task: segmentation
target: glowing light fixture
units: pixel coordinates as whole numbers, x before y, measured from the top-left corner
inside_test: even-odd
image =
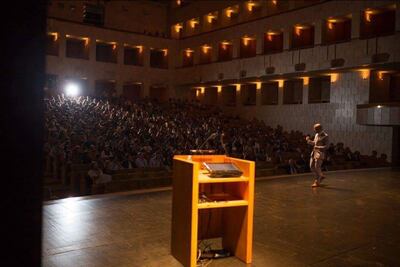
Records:
[[[375,13],[371,10],[366,10],[365,13],[365,19],[367,22],[371,22],[371,16]]]
[[[241,88],[241,84],[234,84],[236,87],[236,91],[238,91],[239,92]]]
[[[226,50],[228,45],[232,44],[231,43],[227,41],[223,41],[222,43],[221,41],[221,46],[223,50]]]
[[[217,88],[217,92],[220,93],[222,92],[222,86],[218,85]]]
[[[273,36],[275,35],[279,35],[281,33],[277,31],[270,31],[272,30],[269,31],[265,34],[267,34],[267,39],[268,41],[272,41],[273,40]]]
[[[282,79],[278,80],[275,80],[278,82],[278,86],[279,88],[283,88],[284,84],[284,80]]]
[[[378,76],[379,80],[383,80],[384,78],[384,74],[387,72],[383,71],[379,71],[378,74]]]
[[[197,19],[191,19],[189,23],[190,23],[191,28],[195,28],[199,23],[199,20]]]
[[[188,56],[188,58],[192,56],[194,51],[191,49],[189,48],[185,50],[185,54],[187,58]]]
[[[235,11],[231,8],[228,8],[226,11],[226,16],[230,18],[231,18],[231,17],[234,12]]]
[[[135,47],[137,48],[139,53],[142,53],[143,51],[143,46],[139,46],[141,45]]]
[[[79,95],[79,90],[80,92],[79,86],[75,83],[70,82],[66,84],[64,90],[66,95],[69,96],[74,97]]]
[[[89,38],[86,37],[81,39],[85,41],[85,45],[86,47],[89,43]]]
[[[300,36],[302,28],[299,26],[295,26],[295,34],[298,36]]]
[[[258,90],[261,89],[262,85],[262,82],[255,82],[256,86],[257,91]]]
[[[179,33],[183,27],[182,24],[178,23],[179,24],[174,25],[174,28],[177,33]]]
[[[362,69],[358,70],[360,71],[362,79],[364,80],[368,79],[370,72],[370,70],[368,69]]]
[[[162,49],[163,53],[164,51],[164,56],[167,56],[168,54],[168,49]]]
[[[330,74],[331,82],[331,83],[335,83],[338,79],[339,75],[338,73],[332,73]]]
[[[251,1],[247,3],[247,7],[250,12],[252,12],[256,4],[253,2]]]
[[[303,85],[305,85],[305,86],[309,84],[309,77],[303,77]]]
[[[272,0],[272,4],[275,5],[277,5],[277,0]]]
[[[211,13],[210,12],[207,16],[207,20],[210,24],[214,22],[213,21],[217,19],[217,16]]]
[[[87,46],[89,42],[89,38],[87,37],[78,37],[70,35],[67,34],[66,37],[69,38],[81,40],[85,41],[85,46]]]
[[[250,43],[248,42],[254,39],[246,36],[242,38],[243,42],[244,45],[246,46]]]
[[[211,46],[207,45],[203,45],[202,48],[202,52],[205,54],[207,54],[211,48]]]
[[[52,36],[53,36],[55,42],[56,41],[58,40],[58,33],[56,32],[52,32],[48,34]]]

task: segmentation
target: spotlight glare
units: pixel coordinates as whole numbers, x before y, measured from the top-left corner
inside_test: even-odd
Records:
[[[65,92],[67,96],[71,96],[73,97],[78,95],[79,93],[79,88],[77,84],[73,83],[68,83],[65,87]]]

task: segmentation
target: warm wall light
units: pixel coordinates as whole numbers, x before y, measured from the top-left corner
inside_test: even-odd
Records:
[[[273,31],[269,31],[265,34],[267,34],[267,39],[268,41],[272,41],[273,40],[273,36],[275,35],[279,35],[281,33]]]
[[[211,46],[205,45],[203,45],[202,48],[202,52],[205,54],[209,53],[208,52],[211,48]]]
[[[385,71],[384,73],[384,71],[380,71],[379,70],[378,75],[379,80],[383,80],[384,78]]]
[[[204,94],[205,90],[205,87],[200,87],[200,90],[201,94]]]
[[[258,90],[261,89],[262,85],[262,82],[255,82],[256,86],[257,91]]]
[[[57,41],[58,39],[58,33],[56,32],[52,32],[48,34],[51,35],[52,35],[54,39],[54,41]]]
[[[196,19],[192,19],[191,18],[190,23],[191,28],[195,28],[199,23],[200,22]]]
[[[303,85],[307,86],[309,83],[309,77],[302,77],[303,81]]]
[[[87,46],[89,42],[89,38],[87,37],[80,37],[69,35],[67,33],[66,38],[71,38],[75,39],[82,40],[85,42],[85,46]]]
[[[373,11],[371,10],[366,10],[365,13],[365,19],[367,22],[371,22],[371,17],[373,13]]]
[[[181,0],[176,0],[177,7],[178,6],[182,5],[181,4]]]
[[[249,43],[249,41],[254,40],[252,38],[248,37],[243,37],[242,39],[243,41],[243,43],[246,47]]]
[[[136,48],[138,48],[139,53],[142,53],[143,51],[143,46],[136,46]]]
[[[330,73],[331,83],[335,83],[338,79],[339,74],[337,73],[332,73],[331,75]]]
[[[255,3],[253,2],[248,2],[247,5],[248,10],[251,12],[252,12],[255,6]]]
[[[234,84],[236,87],[236,91],[240,91],[241,88],[241,84]]]
[[[230,18],[231,18],[231,17],[234,12],[235,11],[231,8],[228,8],[226,11],[226,16]]]
[[[218,85],[217,88],[217,92],[220,93],[222,92],[222,86]]]
[[[211,13],[207,15],[207,19],[210,24],[213,23],[214,20],[216,20],[217,16]]]
[[[298,36],[302,35],[301,34],[301,27],[297,26],[295,26],[295,34]]]
[[[183,27],[182,24],[176,24],[175,26],[174,24],[174,28],[177,33],[179,33]]]
[[[163,53],[164,51],[164,56],[167,56],[168,54],[168,49],[162,49]]]
[[[192,56],[194,51],[188,48],[188,49],[185,50],[185,54],[187,58],[188,56],[188,58]]]
[[[196,97],[199,97],[200,93],[200,90],[196,89]]]
[[[228,45],[232,44],[231,43],[226,41],[222,41],[224,42],[221,42],[222,48],[224,50],[226,50]]]
[[[362,78],[364,80],[368,79],[370,72],[370,70],[368,69],[361,69],[359,70]]]
[[[275,5],[277,5],[277,0],[272,0],[272,4]]]
[[[278,86],[279,88],[283,88],[284,84],[284,80],[282,79],[278,80],[275,80],[278,82]]]

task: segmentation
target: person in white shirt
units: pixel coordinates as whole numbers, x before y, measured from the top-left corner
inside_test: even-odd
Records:
[[[314,125],[314,130],[316,134],[313,140],[311,140],[310,136],[306,136],[306,140],[309,145],[313,145],[313,149],[311,154],[310,163],[310,167],[311,171],[315,173],[316,177],[311,187],[316,187],[320,186],[321,181],[325,178],[321,170],[321,166],[325,157],[325,154],[329,143],[328,139],[328,135],[324,132],[321,124],[318,123]]]
[[[100,167],[98,166],[97,162],[92,162],[90,170],[88,171],[88,175],[92,180],[94,185],[95,184],[99,184],[111,182],[112,178],[111,175],[104,174]]]

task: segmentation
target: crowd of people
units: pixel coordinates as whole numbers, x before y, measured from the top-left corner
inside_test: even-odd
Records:
[[[45,171],[53,177],[64,180],[68,169],[73,164],[91,164],[92,174],[100,170],[108,173],[124,169],[141,168],[169,168],[172,164],[173,154],[188,154],[190,150],[198,148],[204,143],[203,149],[213,149],[217,152],[255,161],[281,165],[290,173],[304,172],[308,170],[310,148],[305,142],[303,133],[294,131],[284,132],[281,126],[273,128],[258,120],[245,120],[238,117],[226,115],[219,108],[203,105],[195,101],[188,101],[171,99],[165,103],[158,103],[154,100],[146,99],[133,103],[122,98],[116,98],[110,101],[86,96],[74,97],[67,97],[63,95],[56,95],[45,100],[45,127],[46,133],[44,150],[46,162]],[[335,146],[332,143],[328,150],[330,154],[337,153],[342,153],[353,160],[358,158],[360,153],[353,153],[339,144]],[[287,158],[286,153],[297,153],[297,158]],[[110,180],[102,172],[103,180]]]

